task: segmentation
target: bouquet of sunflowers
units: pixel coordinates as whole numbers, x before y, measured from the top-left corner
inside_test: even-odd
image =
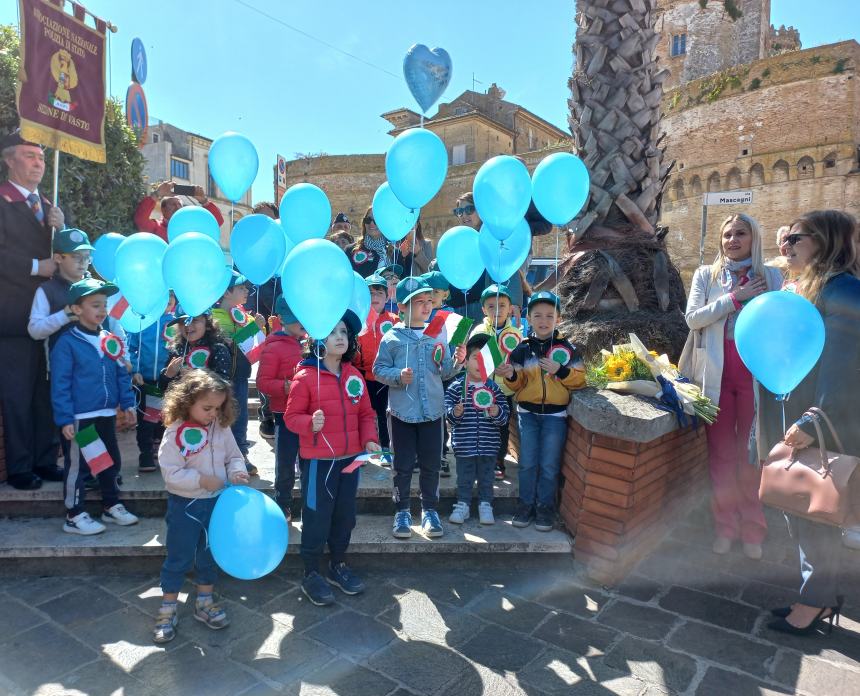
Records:
[[[684,414],[697,417],[709,424],[715,422],[719,409],[701,391],[699,387],[691,382],[679,372],[677,366],[671,363],[667,356],[648,350],[635,334],[629,334],[629,343],[612,346],[612,351],[601,350],[601,361],[588,367],[587,381],[590,386],[657,398],[674,410],[684,425]]]

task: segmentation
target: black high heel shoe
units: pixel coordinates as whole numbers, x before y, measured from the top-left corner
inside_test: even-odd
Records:
[[[771,615],[778,618],[786,618],[792,611],[792,606],[775,608],[771,610]],[[841,612],[842,607],[844,600],[844,595],[837,595],[837,605],[834,607],[830,607],[832,613],[837,614],[836,624],[838,625],[838,616]]]
[[[769,629],[780,632],[793,635],[808,635],[812,633],[816,630],[819,621],[829,621],[827,632],[829,635],[832,631],[834,624],[839,625],[839,618],[841,614],[841,605],[837,607],[823,607],[808,625],[804,627],[797,627],[789,623],[785,617],[778,618],[767,625]],[[824,618],[823,613],[829,610],[831,613]]]

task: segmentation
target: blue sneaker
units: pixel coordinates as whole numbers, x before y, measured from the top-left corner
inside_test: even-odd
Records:
[[[430,538],[437,538],[443,536],[444,532],[438,513],[434,510],[424,510],[422,514],[422,530],[425,535]]]
[[[412,522],[411,513],[407,510],[396,511],[395,515],[393,529],[393,536],[397,538],[410,538],[412,534],[411,526]]]
[[[318,572],[312,572],[304,577],[301,588],[303,592],[314,605],[321,606],[331,605],[335,602],[335,598],[330,586]]]
[[[343,562],[333,565],[329,563],[328,577],[328,581],[338,587],[347,595],[355,595],[359,594],[365,590],[365,585],[361,579]]]

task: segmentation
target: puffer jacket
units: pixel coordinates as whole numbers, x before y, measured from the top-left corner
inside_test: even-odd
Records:
[[[212,310],[212,318],[225,337],[235,344],[235,335],[247,324],[239,324],[234,321],[229,310],[216,308]],[[232,376],[232,381],[240,381],[249,379],[252,373],[252,367],[250,362],[241,350],[236,346],[232,351],[235,355],[235,369]],[[254,321],[253,317],[249,315],[248,317],[250,321]]]
[[[342,364],[339,378],[328,370],[314,357],[301,362],[291,385],[284,418],[287,428],[299,436],[301,457],[307,459],[336,459],[351,456],[363,452],[368,442],[379,443],[376,414],[371,405],[364,380],[356,367],[348,363]],[[325,418],[323,428],[315,433],[312,428],[312,415],[318,409],[323,411]]]
[[[50,354],[51,378],[51,397],[55,424],[60,427],[74,423],[78,415],[119,407],[123,410],[133,408],[135,404],[130,375],[124,363],[110,358],[92,344],[79,327],[74,327],[60,336]],[[104,336],[107,332],[102,331],[98,336]]]
[[[276,332],[269,335],[264,342],[259,363],[256,381],[258,389],[269,398],[269,406],[272,412],[282,413],[286,410],[287,396],[284,390],[285,382],[293,379],[298,365],[302,359],[302,347],[300,342],[296,337],[280,332]]]
[[[379,352],[379,346],[385,333],[399,322],[399,318],[391,312],[383,311],[380,315],[371,314],[371,318],[376,317],[375,321],[368,320],[367,329],[357,336],[358,350],[353,362],[367,380],[379,381],[373,373],[373,364]]]
[[[186,457],[182,455],[177,440],[177,432],[183,423],[177,422],[167,426],[159,448],[158,459],[166,490],[171,493],[187,498],[211,498],[216,496],[222,491],[208,491],[200,486],[200,475],[216,476],[226,483],[231,474],[246,471],[244,458],[229,427],[222,427],[215,421],[207,429],[208,442],[202,450]]]
[[[585,388],[585,367],[578,350],[557,331],[551,338],[540,340],[532,333],[514,349],[509,359],[514,368],[514,375],[505,381],[516,394],[518,405],[527,411],[539,414],[558,413],[566,410],[570,400],[570,391]],[[540,368],[539,359],[545,357],[553,357],[553,353],[567,358],[555,375],[549,375]]]
[[[507,345],[509,335],[515,337],[518,345],[523,339],[523,334],[521,329],[513,325],[510,320],[506,320],[505,324],[500,328],[494,327],[494,323],[491,318],[485,317],[484,321],[476,326],[473,330],[470,337],[479,334],[484,334],[494,336],[497,340],[498,344],[503,356],[507,356],[511,354],[513,350],[509,350]],[[495,373],[494,380],[499,386],[505,396],[512,396],[514,392],[503,377]]]

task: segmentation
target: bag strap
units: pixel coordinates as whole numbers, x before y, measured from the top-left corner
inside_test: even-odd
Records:
[[[816,422],[818,418],[823,419],[828,428],[838,451],[842,453],[846,451],[830,419],[822,409],[813,406],[808,409],[808,411]]]
[[[824,435],[819,420],[818,415],[810,411],[806,413],[810,418],[816,432],[818,443],[822,470],[825,472],[824,476],[826,477],[830,472],[830,466],[825,448]],[[793,449],[793,459],[796,459],[796,450]]]

